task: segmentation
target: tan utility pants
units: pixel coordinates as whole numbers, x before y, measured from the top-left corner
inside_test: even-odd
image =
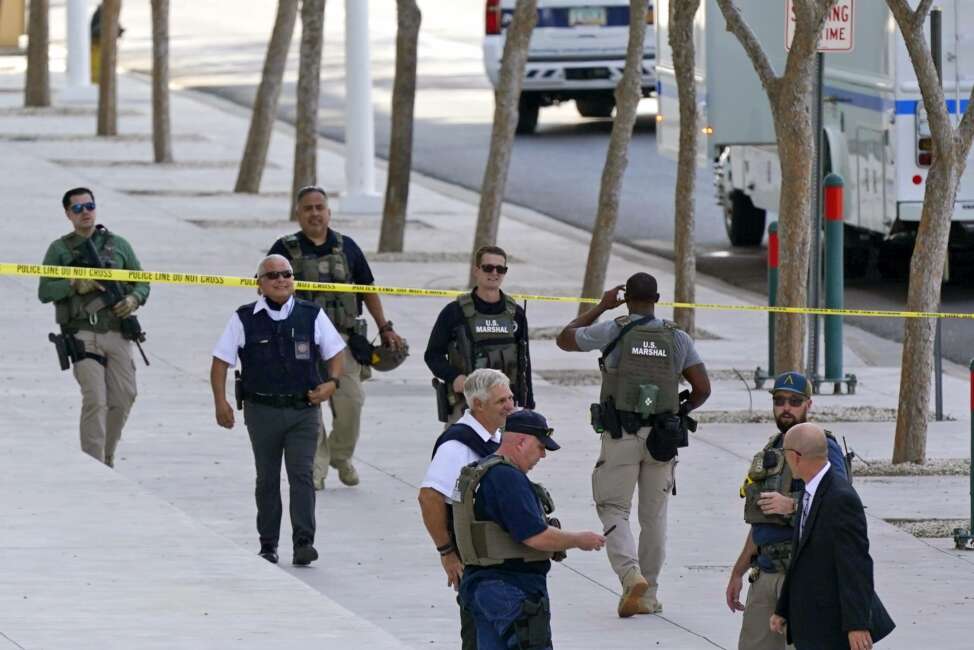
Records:
[[[673,486],[676,461],[660,462],[652,458],[646,446],[646,440],[650,430],[647,426],[639,430],[636,435],[624,433],[620,439],[613,439],[607,432],[602,435],[601,451],[592,476],[593,497],[604,531],[615,525],[615,530],[606,538],[606,550],[612,568],[621,582],[632,569],[637,569],[650,585],[645,598],[656,598],[659,574],[664,563],[668,499]],[[638,486],[637,514],[640,527],[638,549],[629,524],[629,518],[634,493]]]
[[[131,408],[137,395],[135,368],[132,352],[132,343],[124,339],[119,332],[96,333],[83,330],[74,335],[84,344],[86,352],[103,356],[108,360],[105,366],[93,359],[85,359],[73,365],[73,373],[81,389],[82,403],[80,422],[80,439],[82,451],[103,463],[113,466],[115,452]]]
[[[767,573],[760,570],[754,582],[750,583],[747,593],[738,650],[794,650],[794,646],[786,644],[786,636],[770,630],[769,621],[774,611],[785,577],[783,573]]]
[[[334,394],[331,400],[334,415],[330,435],[325,430],[323,417],[314,460],[314,482],[318,486],[324,481],[328,473],[329,466],[336,466],[351,459],[360,433],[361,414],[365,399],[361,377],[362,367],[354,358],[347,347],[343,352],[343,371],[339,379],[340,386]]]

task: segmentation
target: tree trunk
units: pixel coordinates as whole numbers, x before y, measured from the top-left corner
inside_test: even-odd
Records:
[[[949,235],[959,182],[964,172],[974,133],[974,102],[970,102],[956,130],[948,113],[942,87],[924,34],[924,24],[932,3],[926,0],[914,11],[905,0],[886,0],[900,29],[916,73],[928,118],[933,146],[933,159],[926,180],[922,213],[911,260],[907,310],[932,312],[939,310],[941,285],[948,252]],[[934,322],[929,319],[910,318],[906,320],[901,366],[899,402],[892,460],[896,463],[908,462],[923,463],[925,458],[934,340]]]
[[[27,66],[25,84],[25,107],[46,107],[51,105],[49,73],[49,0],[31,0],[29,8]]]
[[[378,252],[401,252],[404,247],[404,238],[411,168],[415,96],[416,90],[418,38],[422,16],[415,0],[397,0],[397,18],[396,67],[392,99],[389,159],[382,223],[378,247]]]
[[[672,0],[669,5],[669,44],[672,51],[674,68],[679,100],[680,135],[675,192],[674,266],[675,276],[674,298],[676,302],[695,303],[695,282],[696,264],[694,247],[695,208],[694,199],[698,129],[695,70],[695,53],[693,35],[693,23],[701,0],[686,0],[682,2]],[[695,333],[695,310],[687,308],[675,308],[674,321],[692,337]]]
[[[289,49],[298,11],[298,0],[279,0],[276,18],[266,55],[262,76],[254,103],[250,125],[234,191],[240,193],[258,193],[267,155],[273,124],[275,120],[280,92]]]
[[[325,5],[325,0],[303,0],[301,8],[302,33],[300,47],[299,75],[297,85],[294,164],[292,185],[290,219],[296,220],[296,195],[299,188],[317,184],[317,141],[318,113],[320,97],[320,73],[323,43],[323,32]]]
[[[512,19],[505,33],[505,41],[501,63],[498,86],[495,92],[495,109],[488,157],[483,178],[473,253],[482,246],[495,244],[496,240],[518,116],[518,108],[531,36],[537,20],[537,0],[517,0]],[[470,285],[475,283],[471,270]]]
[[[777,299],[778,306],[806,307],[811,215],[812,173],[815,137],[811,117],[812,84],[817,44],[827,13],[836,0],[793,0],[796,19],[795,32],[783,74],[777,77],[762,47],[732,0],[716,0],[729,30],[737,37],[752,63],[768,96],[774,123],[782,179],[779,203],[779,233],[781,244],[780,278]],[[803,368],[804,315],[777,314],[775,321],[775,373]]]
[[[606,274],[617,221],[623,176],[628,164],[628,151],[636,118],[637,107],[642,94],[641,87],[647,7],[645,0],[630,0],[629,34],[625,67],[622,78],[615,90],[616,111],[601,179],[597,216],[593,228],[583,284],[582,297],[599,298],[605,290]],[[579,314],[592,307],[582,302],[579,306]]]
[[[151,0],[153,52],[152,80],[153,144],[154,159],[155,163],[169,163],[173,162],[171,130],[171,119],[169,85],[169,28],[170,0]]]
[[[104,0],[102,5],[100,35],[100,56],[97,135],[102,136],[113,136],[118,134],[117,105],[117,43],[121,0]]]

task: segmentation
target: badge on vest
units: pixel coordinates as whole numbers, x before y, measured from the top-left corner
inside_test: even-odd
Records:
[[[643,341],[641,346],[633,346],[631,349],[631,354],[636,356],[659,357],[666,358],[668,355],[665,349],[657,347],[654,341]]]
[[[305,360],[311,360],[311,345],[309,341],[303,340],[296,340],[294,344],[295,346],[295,359],[304,361]]]
[[[477,323],[475,327],[475,333],[478,334],[512,334],[511,333],[506,323],[503,323],[496,319],[484,319],[481,323]]]

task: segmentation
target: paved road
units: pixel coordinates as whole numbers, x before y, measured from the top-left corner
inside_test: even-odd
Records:
[[[482,0],[419,0],[423,15],[416,113],[414,167],[420,172],[472,189],[479,189],[489,140],[493,101],[481,60]],[[598,190],[611,121],[579,118],[572,104],[543,109],[538,134],[516,140],[507,190],[508,200],[589,230],[596,212]],[[173,0],[172,78],[175,84],[214,93],[245,106],[252,104],[273,16],[274,4],[261,0],[210,0],[206,3]],[[673,236],[672,193],[676,165],[656,153],[653,100],[642,101],[622,193],[617,236],[667,256]],[[713,200],[710,175],[704,169],[698,173],[696,234],[701,271],[760,292],[765,288],[763,251],[731,249],[726,241],[719,210]],[[373,0],[370,4],[377,154],[384,157],[387,151],[390,101],[394,68],[395,0]],[[343,2],[332,0],[327,6],[320,120],[321,134],[335,140],[343,140],[344,75]],[[873,277],[849,283],[845,304],[851,307],[897,309],[905,304],[906,282],[885,282]],[[148,8],[128,4],[122,19],[127,28],[123,64],[135,69],[149,69]],[[974,336],[974,322],[952,322],[945,325],[944,349],[947,357],[965,365],[974,353],[968,343]],[[944,288],[944,310],[974,312],[974,289],[957,285]],[[293,120],[297,57],[295,40],[280,106],[280,117]],[[857,319],[857,324],[893,340],[902,337],[901,320]]]

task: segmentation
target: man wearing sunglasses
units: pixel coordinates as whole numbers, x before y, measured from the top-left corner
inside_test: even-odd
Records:
[[[275,564],[278,560],[277,550],[282,511],[280,484],[281,461],[283,456],[290,488],[290,514],[295,565],[307,565],[319,556],[313,545],[315,532],[315,490],[313,482],[313,463],[321,422],[320,404],[331,398],[339,387],[345,343],[318,304],[294,298],[294,279],[290,263],[280,255],[270,255],[261,261],[257,271],[260,299],[239,308],[231,317],[213,352],[211,379],[217,424],[228,429],[234,426],[234,412],[225,395],[227,371],[240,360],[242,365],[242,393],[237,399],[243,402],[244,416],[255,458],[257,518],[261,557]],[[327,365],[327,377],[321,374],[321,362]]]
[[[150,290],[149,283],[118,283],[125,297],[110,307],[106,301],[105,286],[94,280],[83,279],[40,278],[38,295],[42,303],[55,303],[56,320],[78,354],[73,359],[73,374],[81,388],[82,402],[80,421],[81,450],[109,466],[113,466],[116,449],[137,392],[131,340],[122,335],[122,320],[132,315],[147,299]],[[141,271],[141,266],[129,242],[97,223],[95,198],[91,189],[80,187],[66,191],[62,198],[64,213],[72,226],[72,231],[51,243],[43,260],[44,265],[91,267],[87,243],[91,241],[102,267]]]
[[[755,456],[740,494],[745,500],[745,521],[751,525],[745,544],[732,570],[725,594],[726,602],[732,612],[743,611],[742,627],[739,639],[739,650],[783,650],[786,646],[785,637],[770,630],[768,622],[774,610],[791,557],[794,518],[804,486],[793,474],[785,459],[783,444],[785,433],[796,425],[807,422],[812,402],[812,386],[804,375],[794,371],[783,373],[776,377],[772,390],[773,414],[778,431]],[[837,474],[848,481],[848,471],[841,448],[831,433],[826,432],[829,461]],[[740,602],[743,578],[750,570],[749,587],[745,603]]]
[[[527,321],[524,309],[502,291],[501,286],[508,271],[506,251],[496,246],[485,246],[476,251],[474,273],[476,285],[470,293],[462,295],[441,310],[431,332],[424,359],[437,381],[439,419],[449,425],[458,421],[467,405],[463,397],[463,383],[469,374],[478,368],[490,368],[501,371],[509,378],[516,406],[534,409]]]
[[[366,336],[367,324],[361,317],[363,303],[372,316],[384,346],[401,351],[405,341],[394,331],[392,322],[386,319],[379,295],[316,291],[299,293],[299,297],[320,305],[337,330],[348,343],[344,356],[340,386],[331,401],[334,418],[330,435],[322,427],[315,456],[314,471],[315,489],[322,490],[330,467],[336,468],[341,482],[348,486],[358,485],[360,477],[351,461],[360,433],[361,415],[365,399],[362,382],[370,376],[372,349]],[[360,247],[351,238],[330,229],[331,214],[325,190],[315,185],[297,190],[295,210],[301,230],[277,240],[267,253],[281,255],[292,263],[296,280],[300,281],[365,285],[375,284],[372,271]]]

